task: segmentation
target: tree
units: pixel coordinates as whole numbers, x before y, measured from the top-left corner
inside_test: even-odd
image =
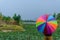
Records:
[[[9,17],[3,16],[3,19],[1,19],[7,23],[9,23],[9,22],[11,19],[11,17],[7,16]]]
[[[0,19],[2,19],[2,13],[0,11]]]
[[[18,15],[14,14],[13,18],[16,22],[17,18],[17,16]]]
[[[53,16],[54,17],[56,18],[56,13],[54,13]]]
[[[57,14],[57,19],[60,20],[60,13]]]
[[[3,16],[2,20],[6,22],[6,16]]]
[[[13,17],[13,18],[17,23],[19,25],[21,18],[21,16],[19,14],[17,17],[16,12]]]
[[[56,13],[54,13],[53,16],[56,17]]]
[[[17,20],[18,24],[19,24],[21,20],[21,17],[18,13]]]
[[[0,11],[0,16],[2,16],[2,13]]]
[[[12,18],[8,16],[7,18],[6,16],[6,20],[8,23],[11,19]]]

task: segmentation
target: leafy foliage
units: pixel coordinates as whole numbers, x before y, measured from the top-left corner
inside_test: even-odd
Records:
[[[2,19],[2,15],[3,16],[1,12],[0,13],[0,19]]]
[[[5,16],[4,15],[2,20],[6,22],[8,22],[12,19],[8,16],[8,17]]]
[[[55,14],[54,12],[53,17],[57,18],[55,17],[57,16],[56,13]]]
[[[60,13],[57,14],[57,19],[60,20]]]
[[[18,17],[15,13],[13,17],[13,18],[17,23],[19,25],[21,18],[21,16],[19,14]]]

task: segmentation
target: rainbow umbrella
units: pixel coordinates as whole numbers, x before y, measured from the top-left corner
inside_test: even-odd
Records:
[[[56,30],[57,26],[57,22],[55,18],[52,16],[47,14],[42,16],[41,16],[37,19],[36,24],[36,26],[39,32],[41,32],[47,35],[51,34]]]

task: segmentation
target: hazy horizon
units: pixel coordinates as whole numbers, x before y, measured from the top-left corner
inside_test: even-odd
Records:
[[[45,14],[49,13],[47,14],[59,13],[60,11],[60,7],[59,3],[60,5],[60,0],[0,0],[0,13],[1,11],[3,15],[7,16],[11,16],[11,18],[14,14],[15,13],[20,14],[22,18],[23,19],[28,20],[26,19],[31,20],[35,20],[41,15]]]

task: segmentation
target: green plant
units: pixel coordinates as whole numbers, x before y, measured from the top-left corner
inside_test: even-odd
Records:
[[[18,17],[15,13],[13,17],[13,18],[16,22],[18,24],[18,26],[21,20],[21,16],[19,14]]]

